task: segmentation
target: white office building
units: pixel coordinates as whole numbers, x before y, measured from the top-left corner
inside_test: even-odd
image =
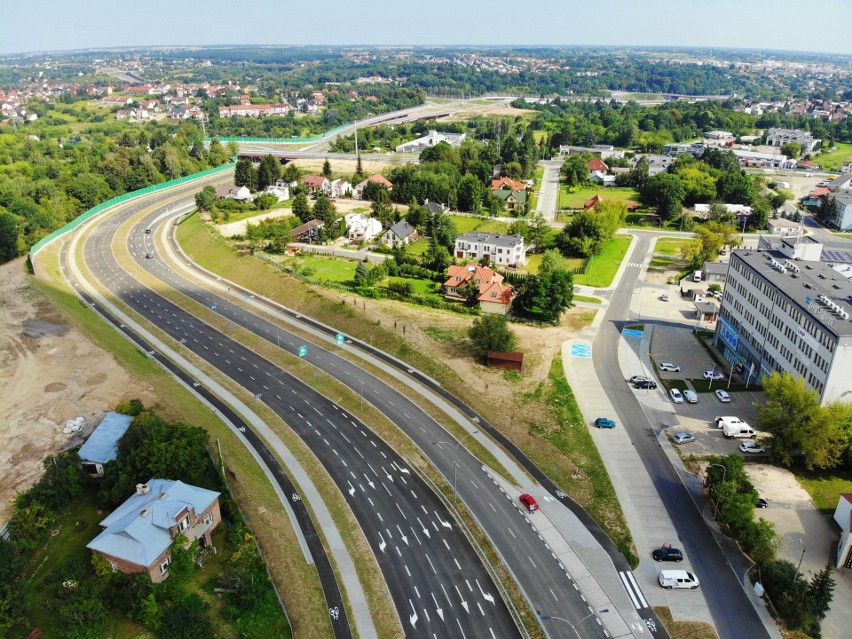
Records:
[[[465,133],[458,134],[438,132],[434,130],[430,130],[428,135],[399,145],[395,149],[397,153],[419,153],[426,149],[434,146],[441,142],[445,142],[451,146],[456,147],[460,145],[467,138]]]
[[[764,250],[736,250],[731,256],[714,343],[734,370],[738,370],[742,378],[752,380],[776,370],[796,374],[818,393],[823,403],[839,399],[852,400],[852,323],[849,316],[852,305],[852,281],[847,263],[852,261],[852,253],[823,250],[823,245],[808,237],[786,238],[768,240],[765,236],[760,243]]]

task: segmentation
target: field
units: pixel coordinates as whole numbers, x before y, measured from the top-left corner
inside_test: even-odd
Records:
[[[619,187],[604,187],[600,186],[592,187],[586,187],[573,190],[569,190],[565,185],[560,185],[559,204],[559,209],[582,209],[585,202],[596,195],[600,195],[608,200],[619,201],[630,201],[639,202],[639,193],[635,189]]]
[[[460,234],[473,231],[491,233],[507,233],[507,224],[503,222],[486,218],[473,217],[456,215],[450,215],[449,217],[455,225],[457,230]]]
[[[848,475],[844,477],[842,472],[834,471],[813,471],[797,470],[796,475],[797,479],[810,495],[816,507],[825,514],[831,515],[835,509],[840,495],[846,493],[852,493],[852,480]]]
[[[654,253],[669,256],[681,256],[680,249],[688,243],[692,240],[687,239],[673,238],[668,238],[664,237],[657,240]]]
[[[574,276],[574,284],[600,287],[610,286],[623,260],[631,241],[630,236],[616,235],[613,239],[606,243],[601,253],[589,260],[584,272]]]
[[[840,171],[841,167],[844,162],[852,161],[852,143],[834,143],[838,150],[828,153],[822,153],[813,159],[821,166],[823,170],[830,171]]]
[[[342,284],[353,284],[357,263],[358,262],[334,258],[315,255],[304,254],[296,258],[291,258],[294,264],[314,269],[314,272],[309,276],[311,279],[341,283]]]

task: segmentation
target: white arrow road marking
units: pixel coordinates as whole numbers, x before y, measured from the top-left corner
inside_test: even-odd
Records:
[[[380,551],[384,552],[386,545],[387,545],[382,536],[381,533],[378,533],[381,541],[380,542],[379,547]]]
[[[406,545],[407,547],[409,544],[407,538],[403,533],[398,524],[397,526],[398,530],[400,534],[401,538]]]
[[[410,474],[410,470],[405,467],[399,466],[397,466],[398,470],[403,473],[406,474]]]
[[[348,483],[350,488],[349,491],[350,496],[354,495],[356,491],[354,487],[351,483],[352,482],[346,482]]]
[[[440,607],[434,594],[435,593],[430,593],[432,597],[436,607],[436,612],[442,621],[444,620],[443,614],[443,610]]]
[[[417,520],[420,525],[423,532],[430,540],[431,536],[429,530],[423,525],[421,520],[417,516]]]
[[[436,511],[435,513],[436,517],[439,523],[443,526],[451,529],[452,527],[450,523],[442,520],[440,516]]]
[[[458,587],[459,586],[454,586],[456,590],[461,601],[461,604],[465,610],[465,611],[469,613],[468,603],[464,600],[462,595]]]
[[[364,475],[365,479],[366,479],[369,486],[373,489],[375,489],[375,485],[374,484],[369,477],[365,474]]]
[[[412,627],[416,627],[416,623],[418,619],[418,617],[415,609],[410,599],[409,598],[409,603],[412,609],[412,615],[410,615],[410,622],[412,626]]]
[[[493,595],[484,592],[481,585],[479,584],[478,580],[475,580],[480,591],[484,599],[488,601],[494,605],[496,605],[495,602]]]

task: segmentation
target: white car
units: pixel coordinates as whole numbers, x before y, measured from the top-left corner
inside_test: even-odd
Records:
[[[708,370],[703,373],[704,379],[716,381],[720,380],[724,380],[725,378],[724,374],[720,372],[712,370]]]
[[[673,363],[669,362],[662,362],[659,366],[659,370],[663,371],[674,372],[680,372],[682,368]]]
[[[727,391],[718,388],[715,392],[716,397],[723,403],[729,403],[731,400],[730,396]]]
[[[698,403],[698,396],[696,392],[692,390],[688,389],[683,391],[683,396],[686,402],[692,404]]]
[[[684,403],[684,397],[680,390],[676,388],[672,388],[670,391],[670,395],[673,402],[677,404],[681,404]]]
[[[765,447],[761,446],[755,442],[751,441],[743,442],[739,445],[740,451],[747,454],[761,454],[766,452]]]

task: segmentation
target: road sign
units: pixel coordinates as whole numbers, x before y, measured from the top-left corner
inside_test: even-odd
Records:
[[[344,343],[345,341],[345,335],[341,333],[337,333],[336,336],[336,343],[339,345]]]
[[[299,357],[304,357],[307,355],[308,349],[306,345],[299,346],[298,353]]]
[[[624,336],[637,336],[641,337],[643,335],[643,331],[634,329],[628,329],[624,328],[622,332]]]

